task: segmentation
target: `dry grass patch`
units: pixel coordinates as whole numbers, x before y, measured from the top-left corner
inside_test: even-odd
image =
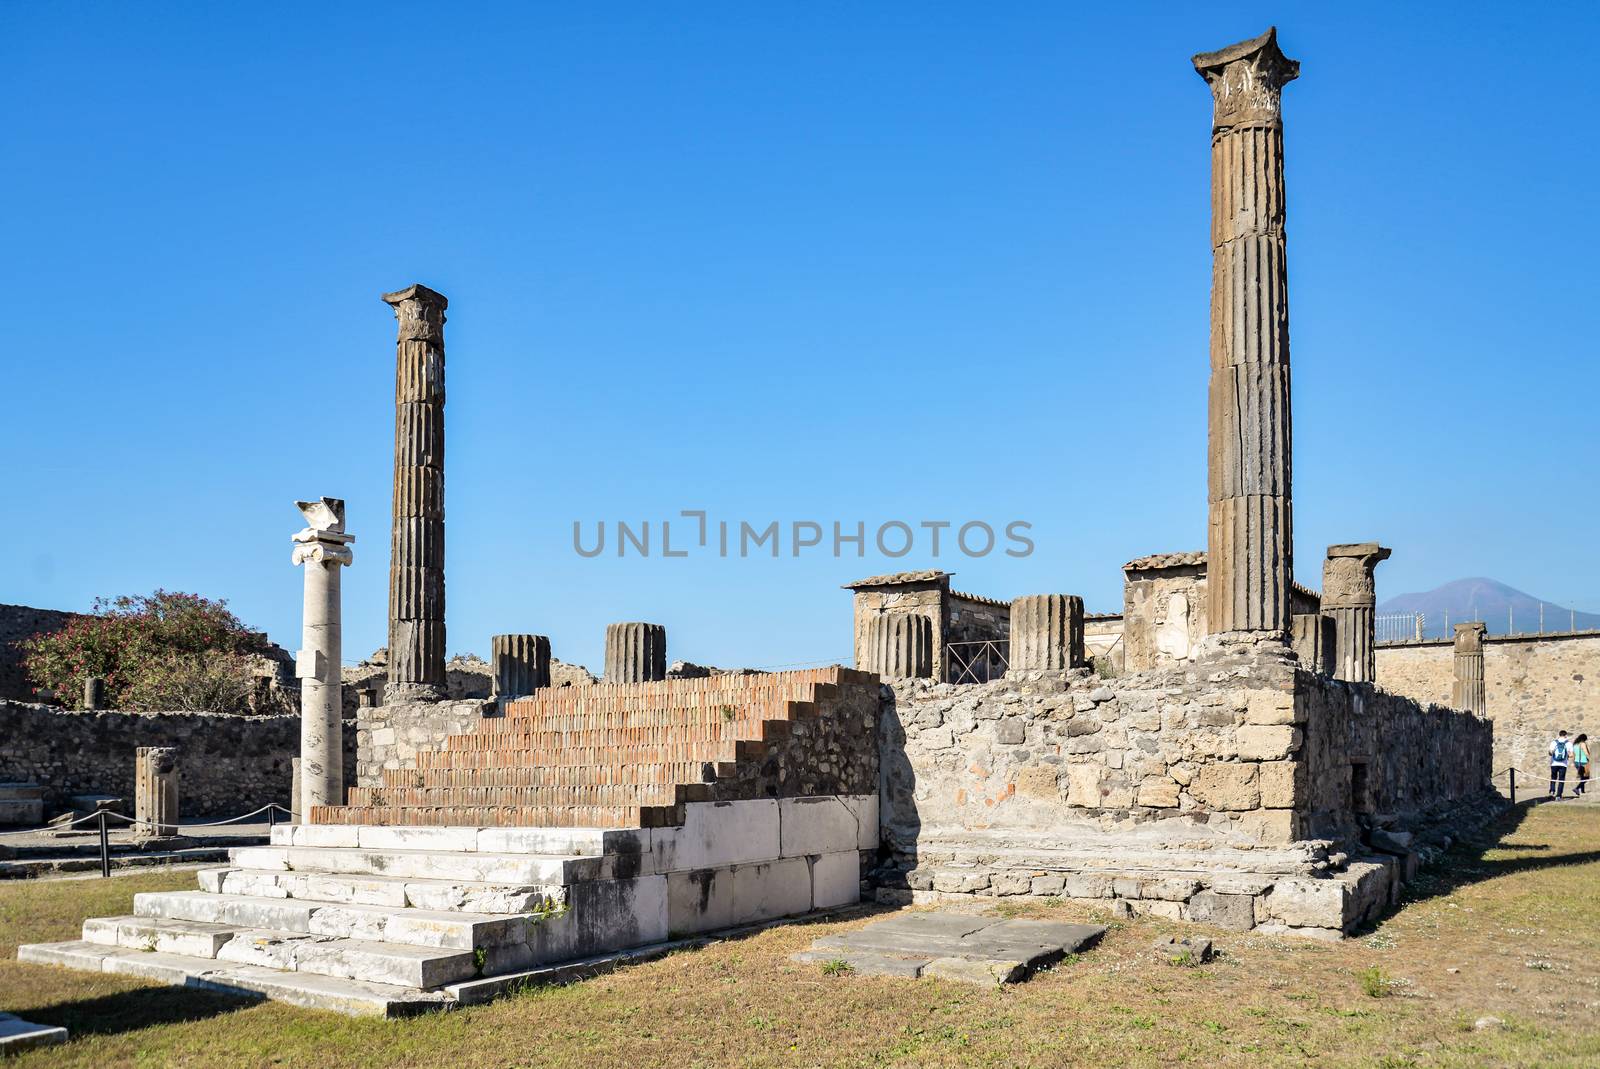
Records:
[[[1115,925],[1100,947],[1013,989],[982,989],[944,982],[874,978],[786,960],[817,936],[859,925],[862,919],[790,926],[652,962],[575,986],[537,990],[484,1007],[408,1021],[350,1019],[272,1004],[255,1004],[49,968],[0,961],[0,1007],[75,1029],[69,1045],[16,1060],[15,1066],[313,1066],[317,1069],[370,1066],[578,1067],[713,1066],[1245,1066],[1318,1064],[1324,1066],[1576,1066],[1597,1064],[1600,1000],[1600,807],[1540,806],[1507,819],[1493,849],[1463,850],[1419,885],[1417,897],[1372,933],[1337,945],[1214,931],[1222,956],[1199,967],[1175,967],[1151,948],[1155,937],[1187,929],[1148,922]],[[131,891],[190,885],[192,873],[0,887],[0,941],[68,938],[81,917],[127,910]],[[1030,904],[1014,913],[1090,919],[1074,907]]]

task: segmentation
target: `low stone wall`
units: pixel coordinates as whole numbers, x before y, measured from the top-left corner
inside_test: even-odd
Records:
[[[1495,723],[1494,767],[1497,772],[1511,766],[1540,775],[1547,765],[1546,749],[1558,729],[1600,735],[1600,631],[1538,635],[1488,636],[1483,646],[1487,714]],[[1449,704],[1453,674],[1453,643],[1444,640],[1381,644],[1376,649],[1377,684],[1384,689],[1423,703]]]
[[[355,719],[356,763],[353,785],[363,787],[383,787],[382,773],[386,770],[415,769],[417,752],[441,749],[446,736],[471,732],[473,724],[496,710],[493,702],[478,699],[427,703],[401,703],[360,708]]]
[[[289,805],[292,779],[291,759],[299,755],[300,721],[299,716],[247,716],[193,712],[133,713],[117,711],[72,711],[38,704],[0,701],[0,782],[34,782],[45,788],[47,816],[66,809],[68,797],[79,794],[111,794],[127,799],[131,810],[137,746],[170,746],[179,749],[180,816],[186,820],[236,816],[271,801]],[[346,731],[346,780],[354,775],[355,737]]]

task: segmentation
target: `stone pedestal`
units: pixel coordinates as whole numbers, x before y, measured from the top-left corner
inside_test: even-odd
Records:
[[[296,674],[301,682],[302,819],[310,806],[344,805],[342,722],[341,568],[353,562],[352,536],[344,532],[344,501],[325,497],[313,502],[296,502],[309,526],[294,535],[293,563],[305,567],[302,646],[296,657]]]
[[[382,297],[393,309],[398,322],[395,442],[389,597],[388,677],[385,702],[439,700],[445,697],[444,454],[445,358],[443,335],[447,299],[424,286],[416,285]]]
[[[1320,613],[1303,613],[1292,616],[1292,646],[1302,666],[1307,670],[1322,675],[1332,675],[1336,659],[1336,631],[1334,619]]]
[[[1479,620],[1454,625],[1454,678],[1452,688],[1452,705],[1456,708],[1468,711],[1481,716],[1486,715],[1483,644],[1487,625]]]
[[[492,636],[492,668],[494,683],[494,698],[506,700],[529,695],[542,688],[550,686],[550,642],[547,636],[522,634]]]
[[[933,625],[927,617],[917,613],[892,613],[878,616],[867,621],[866,628],[867,663],[860,666],[863,670],[877,673],[882,679],[931,678],[933,674]]]
[[[291,758],[291,823],[305,823],[304,814],[302,807],[302,795],[303,791],[302,772],[303,763],[300,757]]]
[[[1375,680],[1375,569],[1378,563],[1389,558],[1392,551],[1374,542],[1328,546],[1324,567],[1321,611],[1333,621],[1335,632],[1335,654],[1332,671],[1335,678],[1356,682],[1371,682]]]
[[[1080,667],[1085,663],[1084,642],[1084,609],[1081,597],[1058,594],[1045,594],[1020,597],[1011,601],[1008,669],[1012,671],[1059,670]]]
[[[84,682],[83,705],[84,710],[100,710],[105,708],[105,680],[100,677],[87,677]]]
[[[624,622],[609,624],[606,629],[604,679],[608,683],[633,683],[665,680],[667,666],[665,629],[662,625],[638,622]]]
[[[179,812],[178,750],[174,747],[137,747],[136,753],[135,798],[135,835],[140,838],[163,838],[177,835]]]
[[[1271,29],[1262,36],[1192,59],[1214,94],[1214,115],[1211,152],[1213,277],[1210,319],[1208,585],[1208,632],[1214,635],[1235,631],[1275,632],[1287,639],[1291,624],[1292,541],[1289,337],[1285,264],[1283,142],[1280,100],[1282,87],[1298,75],[1298,64],[1282,55]]]

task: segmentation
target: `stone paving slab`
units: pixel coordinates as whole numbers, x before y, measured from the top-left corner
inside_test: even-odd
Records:
[[[64,1027],[42,1025],[29,1022],[9,1013],[0,1013],[0,1055],[8,1055],[39,1047],[64,1043],[69,1036]]]
[[[792,960],[810,964],[845,963],[856,974],[910,977],[928,976],[986,985],[1020,981],[1038,970],[1092,945],[1106,932],[1104,926],[1012,919],[950,912],[907,912],[869,923],[860,929],[817,939],[808,950],[792,955]]]

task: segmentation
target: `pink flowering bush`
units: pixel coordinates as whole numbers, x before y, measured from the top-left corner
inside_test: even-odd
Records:
[[[170,710],[248,711],[253,682],[252,658],[267,648],[265,635],[248,630],[226,607],[226,603],[190,594],[157,590],[153,594],[96,599],[92,615],[76,617],[58,632],[33,636],[22,643],[24,666],[37,691],[50,691],[62,702],[80,705],[86,678],[98,676],[105,680],[107,704],[113,708],[141,711]]]

